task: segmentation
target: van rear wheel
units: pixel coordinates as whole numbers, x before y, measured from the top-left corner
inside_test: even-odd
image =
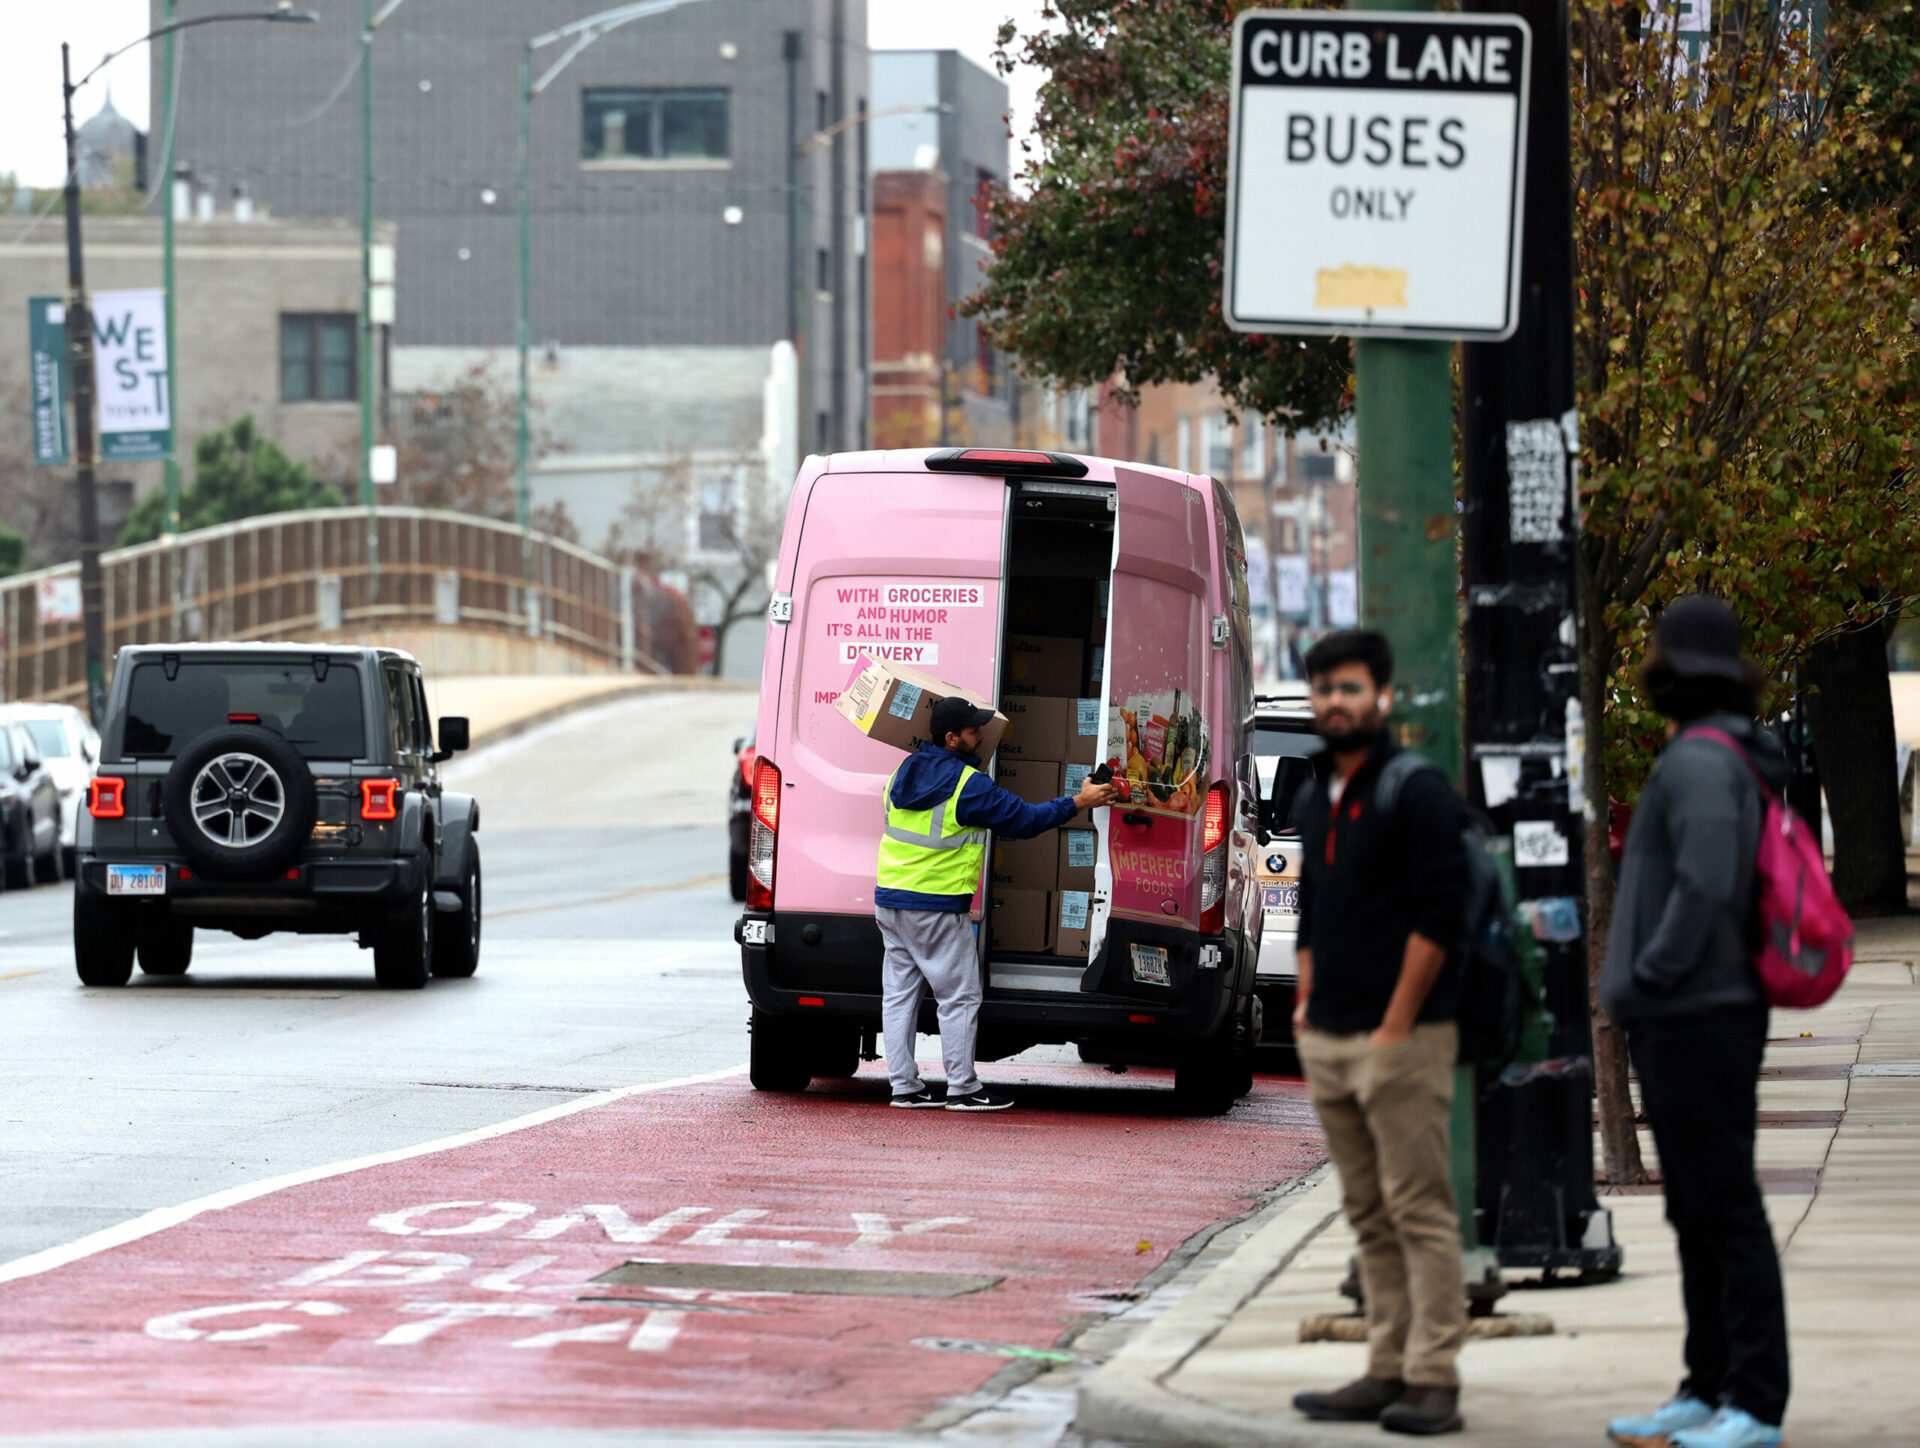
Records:
[[[749,1074],[751,1083],[756,1090],[791,1093],[806,1091],[814,1073],[805,1053],[810,1043],[794,1022],[754,1009],[750,1019],[750,1051]]]

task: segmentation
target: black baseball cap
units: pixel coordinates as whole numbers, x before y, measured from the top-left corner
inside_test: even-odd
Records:
[[[983,728],[995,718],[993,710],[978,708],[962,696],[943,696],[936,701],[931,710],[931,727],[934,740],[943,744],[949,733],[959,733],[968,728]]]

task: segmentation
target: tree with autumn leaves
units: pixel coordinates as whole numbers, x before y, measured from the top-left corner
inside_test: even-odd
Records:
[[[1835,877],[1857,905],[1904,908],[1904,861],[1892,815],[1893,734],[1884,668],[1867,706],[1837,691],[1859,668],[1920,587],[1920,498],[1908,472],[1919,427],[1920,279],[1905,254],[1914,19],[1901,3],[1871,3],[1840,16],[1820,55],[1778,30],[1771,0],[1737,0],[1715,7],[1722,30],[1705,64],[1687,60],[1642,5],[1571,0],[1580,467],[1583,698],[1590,721],[1588,796],[1633,798],[1662,736],[1634,680],[1652,618],[1669,598],[1700,589],[1728,598],[1744,620],[1756,658],[1778,680],[1801,668],[1831,691],[1818,720],[1840,854]],[[1351,352],[1345,341],[1247,336],[1226,329],[1221,310],[1232,16],[1249,5],[1223,0],[1051,0],[1052,26],[1038,35],[1003,30],[1003,50],[1045,73],[1021,193],[994,198],[995,260],[984,289],[967,307],[1030,373],[1064,385],[1215,380],[1231,405],[1296,430],[1322,429],[1351,406]],[[1605,1170],[1614,1182],[1643,1178],[1618,1033],[1595,1018]],[[1597,968],[1613,901],[1604,821],[1589,828],[1588,934]]]

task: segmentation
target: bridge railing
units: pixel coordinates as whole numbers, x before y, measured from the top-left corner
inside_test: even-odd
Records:
[[[506,523],[443,511],[390,506],[371,511],[347,508],[271,514],[102,554],[107,663],[125,645],[168,641],[255,640],[427,626],[488,629],[562,646],[601,667],[662,673],[646,638],[650,609],[635,606],[651,581],[584,548]],[[0,698],[84,703],[84,639],[77,612],[78,562],[0,580]]]

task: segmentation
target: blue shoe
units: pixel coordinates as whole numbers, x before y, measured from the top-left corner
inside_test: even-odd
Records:
[[[1669,1439],[1673,1448],[1780,1448],[1783,1442],[1782,1430],[1762,1422],[1743,1410],[1726,1404],[1705,1426],[1676,1433]]]
[[[1673,1434],[1690,1429],[1703,1428],[1716,1418],[1715,1409],[1703,1401],[1688,1394],[1681,1394],[1651,1413],[1616,1419],[1609,1423],[1607,1433],[1611,1441],[1633,1448],[1666,1448]]]

